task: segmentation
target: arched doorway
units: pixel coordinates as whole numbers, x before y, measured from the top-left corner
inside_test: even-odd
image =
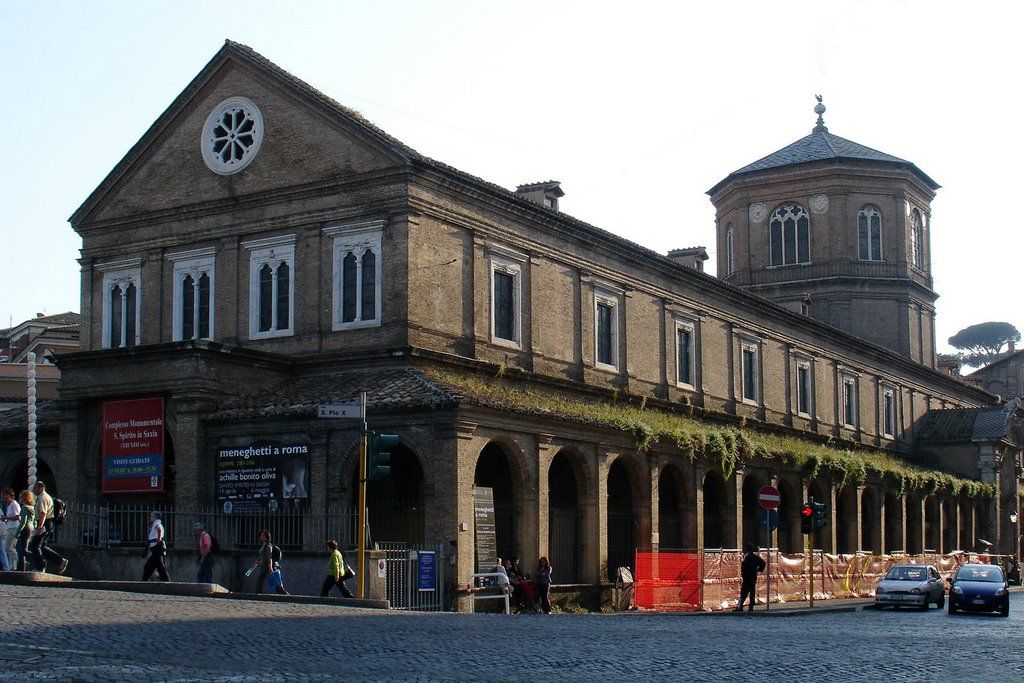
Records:
[[[391,455],[389,476],[367,482],[367,518],[371,542],[394,542],[412,545],[423,543],[425,526],[423,472],[418,458],[413,451],[402,443],[390,450]],[[354,463],[352,479],[352,510],[358,510],[358,463]]]
[[[860,550],[878,554],[882,552],[880,545],[880,535],[881,523],[877,498],[873,488],[867,487],[862,491],[861,498],[861,545]]]
[[[885,546],[883,550],[887,553],[896,553],[905,551],[902,536],[903,508],[901,499],[896,496],[892,491],[885,493],[884,504]]]
[[[704,548],[723,548],[725,540],[725,508],[727,501],[725,482],[720,473],[716,471],[709,471],[704,478],[703,485]]]
[[[757,495],[763,485],[762,480],[755,475],[747,474],[743,477],[742,496],[743,535],[741,545],[745,548],[747,544],[751,544],[759,548],[767,545],[762,509]]]
[[[549,514],[548,526],[549,558],[559,583],[578,583],[581,579],[582,533],[583,512],[580,503],[580,488],[576,470],[570,454],[563,450],[556,454],[548,470]]]
[[[615,580],[618,567],[634,567],[636,546],[636,521],[631,480],[625,463],[619,457],[609,469],[607,485],[607,540],[608,580]]]
[[[661,471],[658,482],[659,548],[664,550],[679,549],[690,549],[694,545],[688,534],[689,525],[688,504],[683,476],[675,465],[666,465]]]
[[[942,547],[939,549],[941,553],[948,553],[955,549],[955,542],[957,526],[957,521],[953,513],[952,503],[948,500],[943,500],[942,505]]]
[[[803,503],[797,493],[797,489],[786,480],[780,480],[778,486],[780,494],[780,504],[778,509],[779,517],[779,523],[777,536],[779,549],[782,553],[793,554],[802,552],[803,548],[802,535],[800,531],[800,515]]]
[[[856,488],[852,486],[845,486],[839,492],[836,499],[836,541],[837,547],[836,552],[840,554],[848,554],[857,552],[857,534],[858,526],[857,513]]]
[[[510,461],[503,446],[496,442],[492,442],[483,448],[477,460],[474,477],[474,486],[492,488],[494,507],[496,554],[503,560],[518,556],[517,530],[516,526],[517,514]]]
[[[940,552],[942,540],[941,537],[941,524],[938,500],[933,496],[929,496],[925,502],[925,552]]]
[[[906,550],[908,554],[914,555],[918,555],[923,552],[923,548],[922,544],[923,538],[922,530],[923,526],[921,501],[919,497],[915,496],[907,496],[906,503]]]
[[[27,458],[23,457],[14,462],[10,462],[5,468],[2,479],[3,483],[0,488],[11,487],[17,496],[20,492],[26,490],[28,482],[28,471]],[[54,497],[59,497],[59,484],[56,480],[50,467],[42,460],[37,458],[36,471],[36,480],[45,482],[47,493]]]

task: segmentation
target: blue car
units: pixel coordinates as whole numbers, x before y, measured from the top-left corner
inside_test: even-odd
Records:
[[[961,611],[999,612],[1002,617],[1009,617],[1009,602],[1008,585],[1002,570],[997,566],[985,564],[965,564],[960,567],[951,581],[949,594],[948,611],[950,615]]]

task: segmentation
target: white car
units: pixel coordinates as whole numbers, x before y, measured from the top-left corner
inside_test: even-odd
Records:
[[[875,589],[875,606],[907,606],[927,609],[930,603],[934,603],[941,609],[945,603],[945,582],[933,566],[912,564],[903,564],[892,567]]]

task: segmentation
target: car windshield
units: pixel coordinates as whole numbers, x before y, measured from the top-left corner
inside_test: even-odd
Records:
[[[927,575],[925,567],[896,566],[889,570],[885,577],[886,580],[907,581],[924,581]]]
[[[1003,578],[1001,570],[996,567],[962,567],[957,574],[957,580],[984,582],[992,582],[999,583],[1003,582]]]

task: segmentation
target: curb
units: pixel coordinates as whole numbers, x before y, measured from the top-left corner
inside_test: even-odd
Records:
[[[337,598],[322,598],[318,596],[283,595],[242,593],[233,593],[219,584],[200,584],[177,582],[159,582],[78,580],[63,576],[38,572],[0,572],[0,585],[11,585],[92,590],[103,590],[143,594],[230,599],[285,603],[324,605],[352,608],[377,609],[389,610],[389,602],[384,600]]]

